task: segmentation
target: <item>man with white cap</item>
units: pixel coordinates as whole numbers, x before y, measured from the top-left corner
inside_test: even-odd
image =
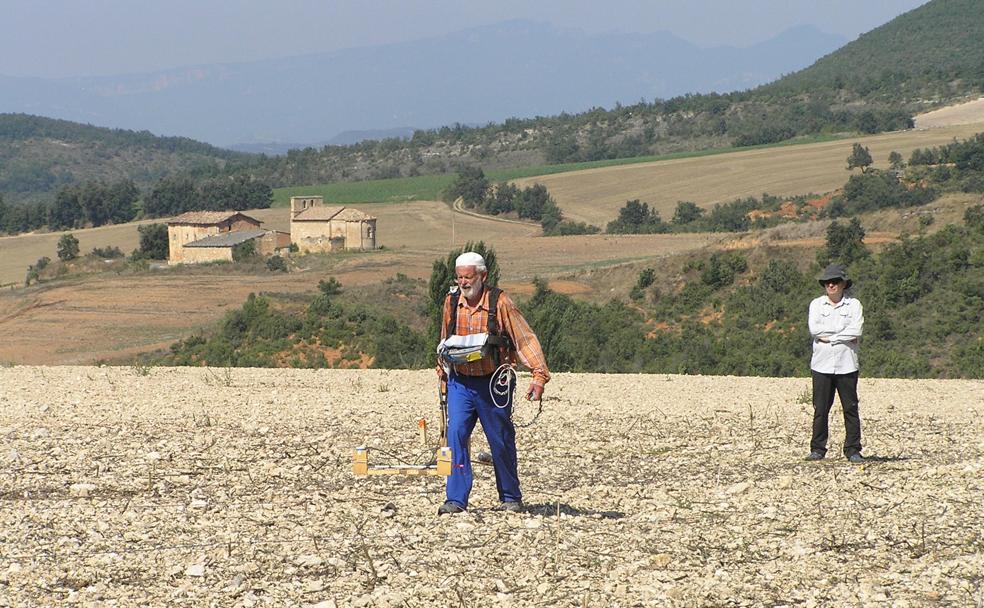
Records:
[[[490,447],[501,511],[522,511],[522,497],[519,485],[514,426],[511,419],[515,374],[509,373],[519,361],[532,371],[533,378],[526,395],[527,400],[540,400],[550,376],[539,341],[509,296],[497,288],[485,285],[488,274],[484,258],[476,252],[465,252],[455,260],[455,278],[458,289],[447,296],[443,307],[439,375],[447,381],[448,423],[448,442],[452,452],[452,474],[448,477],[445,503],[438,509],[438,514],[454,514],[466,510],[473,481],[469,444],[476,421],[480,420]],[[468,353],[455,355],[455,345],[466,345],[457,353]]]

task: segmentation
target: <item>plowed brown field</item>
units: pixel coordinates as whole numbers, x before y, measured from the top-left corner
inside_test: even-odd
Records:
[[[434,373],[426,371],[19,367],[0,371],[0,606],[241,606],[396,607],[869,606],[979,606],[984,604],[984,382],[861,379],[861,415],[867,465],[850,465],[840,454],[843,426],[835,406],[827,460],[805,463],[812,414],[802,398],[809,380],[653,375],[558,374],[547,387],[544,413],[533,426],[518,429],[519,467],[526,512],[498,513],[492,469],[478,464],[468,513],[438,518],[435,511],[444,498],[442,478],[354,478],[349,451],[358,444],[373,447],[375,461],[416,460],[426,451],[417,438],[417,417],[435,418]],[[516,417],[527,421],[531,410],[522,405]],[[479,431],[473,449],[488,449]]]

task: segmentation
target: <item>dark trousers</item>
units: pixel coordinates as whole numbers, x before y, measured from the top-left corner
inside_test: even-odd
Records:
[[[468,449],[470,437],[477,421],[480,420],[491,450],[499,501],[521,501],[522,496],[519,483],[515,428],[511,419],[511,397],[509,407],[499,408],[493,402],[489,388],[490,376],[471,377],[452,373],[448,381],[448,443],[452,453],[452,474],[447,479],[446,492],[447,500],[466,508],[473,481],[473,473]]]
[[[859,415],[857,388],[859,373],[856,371],[849,374],[825,374],[811,370],[812,376],[814,413],[811,451],[825,454],[827,450],[829,412],[833,404],[835,390],[839,397],[842,405],[846,434],[843,450],[845,457],[861,452],[861,427]]]

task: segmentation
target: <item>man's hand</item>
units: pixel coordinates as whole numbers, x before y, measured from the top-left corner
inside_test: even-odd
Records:
[[[544,386],[532,382],[526,394],[526,399],[529,401],[535,401],[539,400],[542,401],[542,397],[544,390]]]

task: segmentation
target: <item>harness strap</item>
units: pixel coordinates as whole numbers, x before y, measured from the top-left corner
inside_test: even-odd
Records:
[[[458,306],[460,295],[460,289],[455,288],[449,295],[450,303],[450,313],[449,320],[446,332],[446,336],[449,337],[455,334]]]
[[[501,358],[500,349],[515,350],[511,337],[507,333],[500,331],[497,319],[498,310],[497,303],[502,290],[492,286],[489,290],[488,318],[487,331],[489,337],[487,343],[494,347],[493,352],[494,362],[498,367]],[[461,294],[459,290],[455,290],[449,296],[451,306],[446,336],[455,335],[457,326],[457,312]]]

